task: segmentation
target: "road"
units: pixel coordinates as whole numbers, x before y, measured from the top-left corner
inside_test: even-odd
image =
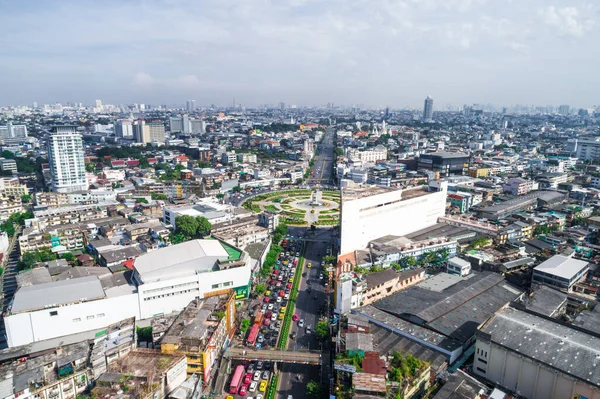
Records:
[[[312,187],[316,188],[320,186],[334,186],[333,174],[334,152],[335,147],[334,138],[334,128],[328,128],[322,141],[318,146],[320,150],[318,155],[316,156],[313,171],[313,175],[308,179],[307,183]]]
[[[322,257],[326,255],[327,248],[332,246],[334,240],[334,233],[329,229],[318,228],[314,233],[303,227],[289,227],[289,233],[295,237],[307,237],[303,272],[307,276],[302,278],[296,302],[296,312],[300,318],[304,320],[304,328],[298,327],[298,322],[293,322],[290,333],[296,332],[297,338],[288,342],[288,350],[303,350],[321,348],[325,365],[329,363],[329,349],[322,347],[315,335],[314,330],[321,314],[326,315],[328,300],[331,304],[333,300],[331,292],[326,294],[324,284],[325,280],[320,280],[319,276],[322,271],[320,265]],[[319,383],[324,387],[324,392],[328,392],[329,370],[321,368],[302,365],[284,364],[281,368],[277,397],[287,399],[289,394],[295,399],[306,398],[306,384],[311,380]],[[324,138],[320,145],[319,155],[315,158],[314,175],[308,182],[311,188],[315,188],[334,185],[333,172],[334,151],[335,145],[333,141],[334,129],[328,128]],[[311,334],[306,334],[306,326],[311,326]],[[307,266],[309,262],[314,266],[310,270]],[[310,286],[312,292],[307,292]]]
[[[20,233],[20,229],[18,229],[12,246],[9,250],[8,258],[2,278],[2,312],[7,312],[9,304],[10,304],[17,289],[16,276],[18,273],[18,268],[17,264],[19,260],[19,247],[16,241]],[[0,322],[0,349],[3,349],[7,347],[5,326],[4,323],[4,317]]]

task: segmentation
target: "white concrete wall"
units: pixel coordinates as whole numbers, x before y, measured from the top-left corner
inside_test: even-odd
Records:
[[[398,190],[350,201],[342,202],[341,219],[341,244],[340,253],[344,254],[359,249],[367,248],[368,243],[374,239],[387,235],[397,235],[402,236],[435,224],[440,216],[445,215],[447,188],[442,191],[429,193],[419,197],[401,201],[384,206],[380,206],[360,212],[364,209],[402,199],[402,190]]]
[[[8,316],[5,320],[8,346],[11,347],[63,336],[97,329],[102,330],[108,325],[115,323],[127,318],[134,317],[139,318],[139,308],[137,304],[137,294],[131,294],[66,306],[46,309],[27,313],[21,313]],[[53,317],[50,312],[58,312]]]

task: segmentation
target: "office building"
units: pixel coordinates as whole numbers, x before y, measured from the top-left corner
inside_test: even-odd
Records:
[[[584,329],[573,327],[546,317],[542,317],[523,310],[507,307],[484,324],[476,334],[476,342],[473,367],[474,373],[525,398],[547,398],[551,399],[574,398],[598,398],[600,394],[600,370],[597,366],[599,358],[600,339],[597,333],[588,332]]]
[[[0,126],[0,137],[5,138],[27,138],[27,129],[26,125],[13,125],[11,121],[5,126]]]
[[[445,214],[447,191],[447,182],[438,182],[427,187],[422,186],[398,190],[375,186],[344,187],[341,192],[341,216],[340,220],[341,238],[340,254],[344,254],[356,250],[366,248],[372,240],[387,235],[405,235],[437,223],[437,219]]]
[[[115,126],[115,133],[116,137],[128,139],[132,139],[134,137],[133,130],[133,125],[132,120],[128,119],[124,119],[117,121],[117,122]]]
[[[169,124],[170,132],[183,132],[184,128],[183,127],[183,118],[179,116],[169,117]]]
[[[589,265],[587,261],[575,259],[561,255],[555,255],[534,268],[532,279],[532,284],[545,284],[563,290],[570,292],[575,284],[585,279],[589,270]]]
[[[134,122],[133,127],[133,131],[135,139],[137,142],[145,144],[152,143],[165,143],[165,130],[163,122],[149,122],[147,123],[143,120],[139,120]]]
[[[427,96],[427,97],[424,102],[423,119],[424,122],[431,122],[434,120],[432,119],[433,113],[433,99],[431,96]]]
[[[560,105],[558,108],[558,113],[561,115],[565,116],[569,114],[570,112],[570,106],[568,105]]]
[[[433,152],[435,153],[420,154],[417,165],[418,169],[430,170],[435,172],[439,172],[440,176],[446,177],[451,174],[458,174],[463,175],[468,171],[469,159],[469,155],[457,152]]]
[[[63,193],[76,191],[87,190],[88,186],[84,161],[84,154],[82,138],[74,126],[54,126],[51,131],[48,140],[48,155],[51,179],[51,187],[53,191]]]
[[[579,139],[575,140],[575,157],[586,161],[596,159],[600,159],[600,138],[596,137],[591,139]]]

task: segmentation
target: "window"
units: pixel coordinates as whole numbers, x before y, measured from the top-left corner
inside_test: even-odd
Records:
[[[95,318],[95,316],[94,315],[90,315],[86,317],[88,318],[86,319],[90,320]]]
[[[75,318],[74,317],[73,322],[80,322],[81,320],[81,318]]]
[[[51,311],[49,312],[50,316],[56,316],[58,315],[58,311]]]
[[[486,372],[487,371],[479,367],[475,368],[481,373],[484,373],[485,375]]]
[[[478,357],[478,360],[483,363],[487,365],[487,361],[483,359],[480,357]]]
[[[233,285],[233,282],[231,281],[229,282],[227,282],[223,283],[223,287],[224,285],[225,287]]]
[[[101,317],[104,317],[105,315],[105,313],[100,313],[95,316],[99,318]]]
[[[212,284],[212,289],[216,289],[220,287],[220,284],[214,284],[213,286]]]

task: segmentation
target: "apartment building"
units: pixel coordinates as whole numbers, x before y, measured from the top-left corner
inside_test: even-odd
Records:
[[[87,190],[88,186],[84,161],[84,155],[82,137],[78,134],[75,126],[56,126],[52,128],[48,141],[48,155],[50,170],[52,191],[63,193],[76,191]]]

